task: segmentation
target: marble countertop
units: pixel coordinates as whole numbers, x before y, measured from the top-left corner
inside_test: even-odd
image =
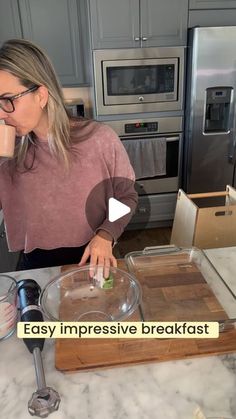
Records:
[[[47,385],[52,387],[58,391],[61,397],[61,403],[58,411],[49,416],[53,419],[154,419],[188,419],[197,418],[194,413],[199,405],[206,418],[236,418],[236,354],[205,357],[185,360],[173,361],[128,367],[114,368],[92,372],[82,372],[66,374],[57,371],[54,366],[54,340],[46,340],[43,352],[43,359]],[[27,403],[36,387],[32,354],[28,352],[22,341],[15,334],[0,343],[0,418],[5,419],[26,419],[30,417],[27,408]],[[226,281],[236,290],[236,247],[221,249],[213,249],[206,251],[207,257],[214,262],[215,267],[223,276]],[[59,272],[59,268],[49,268],[23,272],[11,273],[17,280],[25,278],[33,278],[42,285]]]

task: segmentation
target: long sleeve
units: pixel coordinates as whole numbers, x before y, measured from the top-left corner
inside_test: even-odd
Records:
[[[70,167],[67,172],[59,160],[52,155],[47,142],[38,141],[28,150],[27,157],[31,163],[33,154],[35,155],[34,166],[31,171],[18,170],[13,181],[8,170],[3,170],[5,165],[0,166],[0,199],[3,210],[9,249],[13,251],[23,250],[27,253],[37,248],[44,249],[53,249],[61,247],[79,247],[89,242],[99,229],[105,230],[111,234],[115,241],[121,234],[131,218],[137,204],[137,194],[134,188],[134,173],[127,154],[120,140],[111,128],[95,121],[82,122],[78,121],[75,131],[75,140],[71,152]],[[108,201],[111,196],[132,208],[130,213],[111,224],[108,219]]]

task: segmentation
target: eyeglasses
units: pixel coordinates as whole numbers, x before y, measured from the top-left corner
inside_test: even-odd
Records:
[[[11,113],[15,111],[14,100],[19,98],[29,93],[36,91],[39,87],[40,86],[33,86],[25,91],[10,97],[4,96],[6,97],[0,97],[0,109],[7,113]]]

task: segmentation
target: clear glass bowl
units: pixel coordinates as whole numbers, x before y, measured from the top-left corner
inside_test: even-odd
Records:
[[[117,321],[125,319],[133,313],[139,304],[141,297],[141,289],[139,284],[135,277],[126,272],[119,269],[111,267],[109,276],[111,280],[101,287],[101,274],[99,279],[99,273],[104,272],[102,267],[96,268],[96,274],[91,278],[89,265],[84,267],[74,269],[61,274],[50,281],[42,290],[39,302],[43,312],[47,318],[53,321]]]

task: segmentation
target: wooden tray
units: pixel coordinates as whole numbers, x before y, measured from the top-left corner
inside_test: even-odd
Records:
[[[100,368],[170,360],[200,356],[213,355],[232,352],[236,352],[236,331],[232,325],[229,330],[221,333],[219,339],[106,339],[57,339],[55,350],[55,365],[58,370],[65,372],[69,372],[81,370],[94,370]],[[144,271],[137,269],[136,275],[142,286],[143,298],[142,309],[145,321],[214,321],[227,318],[226,314],[195,264],[187,262],[183,255],[176,256],[170,255],[168,264],[164,263],[152,270]],[[141,321],[139,309],[128,320],[130,321]],[[126,270],[126,265],[122,259],[118,264],[119,268]],[[71,265],[62,269],[66,270],[76,266]],[[171,264],[177,256],[177,265]],[[71,308],[63,307],[64,311]]]

